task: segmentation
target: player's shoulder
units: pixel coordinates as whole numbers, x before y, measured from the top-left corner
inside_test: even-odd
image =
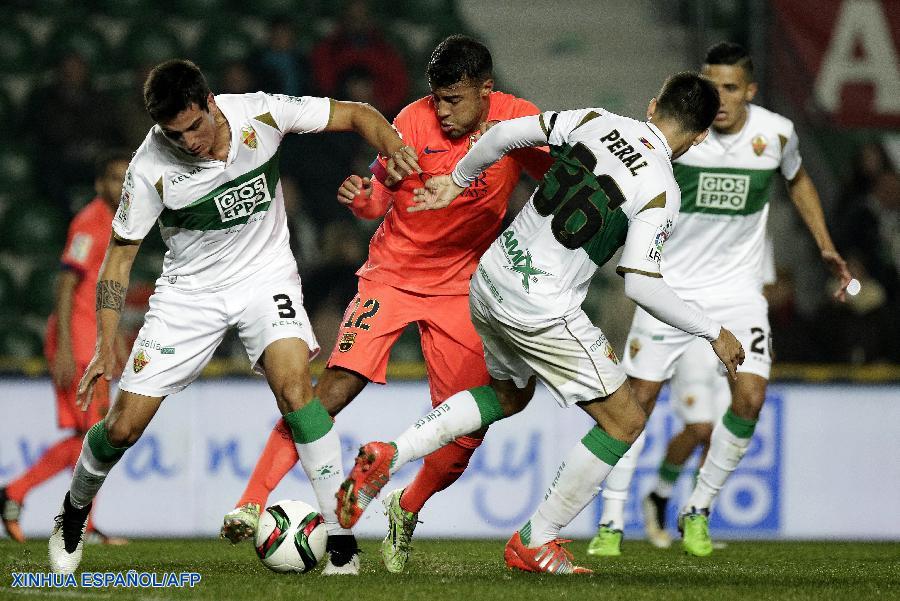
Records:
[[[493,91],[490,95],[490,107],[488,120],[505,120],[520,117],[540,114],[540,110],[535,104],[527,100],[508,93],[497,91]]]
[[[783,136],[790,136],[794,131],[794,124],[790,119],[780,114],[759,105],[753,104],[748,104],[748,110],[750,117],[748,120],[755,128],[765,129]]]
[[[426,116],[432,116],[434,112],[433,105],[430,96],[424,96],[408,104],[400,110],[395,119],[397,121],[414,122]]]
[[[75,214],[70,225],[70,229],[79,230],[90,228],[95,225],[109,222],[112,217],[112,211],[102,198],[95,197]]]
[[[397,115],[394,120],[394,125],[406,142],[415,144],[416,138],[430,131],[440,134],[440,129],[437,124],[433,106],[430,96],[425,96],[406,105]]]

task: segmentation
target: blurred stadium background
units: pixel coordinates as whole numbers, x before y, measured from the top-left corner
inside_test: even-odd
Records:
[[[433,46],[448,33],[463,32],[482,39],[493,52],[498,89],[515,92],[547,110],[599,106],[638,118],[667,73],[697,67],[707,46],[724,38],[746,44],[756,61],[761,93],[757,101],[795,120],[805,164],[817,183],[835,241],[863,288],[846,306],[830,301],[826,271],[781,185],[774,189],[770,222],[777,278],[768,289],[776,362],[773,392],[755,462],[742,466],[753,482],[734,493],[736,512],[720,524],[737,536],[855,536],[900,539],[900,446],[894,433],[900,425],[900,181],[900,0],[819,0],[814,11],[802,0],[565,0],[396,0],[392,2],[301,0],[9,0],[0,5],[0,119],[6,129],[0,157],[0,483],[15,476],[60,434],[52,426],[52,392],[40,350],[69,217],[92,198],[93,159],[104,146],[137,147],[151,124],[143,109],[140,88],[149,67],[170,57],[189,57],[205,69],[215,92],[267,91],[368,101],[390,117],[408,101],[429,93],[423,70]],[[112,503],[99,504],[97,523],[130,534],[211,534],[237,494],[276,414],[263,380],[251,380],[242,346],[234,336],[221,347],[204,383],[168,401],[150,435],[113,476],[101,497],[124,495],[133,511],[182,493],[191,508],[165,532],[120,520]],[[346,174],[364,174],[374,152],[349,134],[288,137],[282,168],[289,218],[310,315],[323,349],[330,349],[376,222],[360,223],[334,201],[335,191]],[[448,507],[465,498],[476,525],[421,530],[425,533],[473,536],[507,532],[555,467],[554,438],[581,417],[559,416],[546,397],[519,424],[519,435],[498,433],[473,474],[443,496]],[[414,327],[395,349],[391,377],[412,382],[365,392],[357,404],[369,406],[340,419],[348,451],[365,435],[389,435],[398,427],[384,417],[386,406],[398,412],[401,425],[425,406],[424,370]],[[596,277],[586,309],[622,352],[633,308],[612,268]],[[155,231],[138,256],[124,325],[136,335],[164,248]],[[64,482],[59,478],[30,497],[24,524],[31,534],[46,531]],[[801,527],[791,522],[811,504],[852,507],[872,522],[865,528],[827,524],[838,512],[811,511]],[[513,494],[530,477],[515,516],[498,516],[483,508],[506,494],[483,483],[504,478]],[[660,414],[653,424],[660,443],[649,445],[641,468],[652,472],[673,419]],[[738,510],[752,507],[760,485],[771,502],[754,521]],[[220,414],[247,411],[247,396],[253,396],[252,415],[238,427]],[[526,181],[515,194],[519,204],[526,200],[532,183]],[[524,427],[546,414],[530,440]],[[590,515],[575,533],[590,531]],[[299,476],[284,486],[303,488]]]

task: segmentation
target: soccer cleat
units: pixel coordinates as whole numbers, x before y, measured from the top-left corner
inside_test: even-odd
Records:
[[[354,466],[346,480],[342,483],[336,495],[337,501],[337,513],[338,521],[343,528],[350,529],[355,525],[368,505],[379,493],[389,480],[391,463],[396,455],[396,447],[390,443],[376,442],[370,442],[361,447]]]
[[[6,486],[0,489],[0,519],[7,534],[12,540],[21,543],[25,543],[25,538],[18,520],[23,506],[18,502],[8,497]]]
[[[678,520],[678,527],[683,537],[682,544],[685,552],[691,555],[702,557],[711,555],[713,550],[712,542],[710,538],[708,521],[709,509],[692,507],[687,511],[680,514]]]
[[[102,532],[95,528],[85,532],[84,539],[85,544],[98,544],[114,546],[122,546],[129,543],[128,539],[120,537],[110,536]]]
[[[524,547],[518,531],[510,539],[505,548],[504,557],[507,568],[513,568],[528,572],[547,573],[560,575],[575,574],[590,574],[593,570],[573,565],[571,552],[561,546],[563,543],[572,542],[567,540],[555,539],[535,548]]]
[[[655,548],[666,549],[670,547],[672,540],[665,526],[665,519],[668,499],[660,496],[653,491],[642,500],[642,506],[644,522],[644,529],[649,541]]]
[[[246,539],[255,537],[261,509],[259,504],[253,503],[247,503],[247,504],[237,507],[223,517],[223,524],[220,531],[220,537],[229,540],[232,544],[236,544]]]
[[[398,489],[390,493],[383,501],[388,519],[388,533],[381,545],[381,553],[384,564],[387,570],[392,573],[402,573],[409,558],[411,550],[411,540],[418,521],[417,514],[403,509],[400,505],[400,500],[404,489]]]
[[[621,546],[623,535],[623,530],[612,528],[612,522],[606,524],[600,524],[597,534],[590,542],[587,549],[587,554],[591,556],[612,557],[621,555]]]
[[[83,538],[88,516],[91,508],[91,503],[82,509],[75,508],[70,502],[70,495],[67,491],[60,512],[55,519],[55,525],[49,540],[48,551],[51,571],[55,573],[70,574],[76,570],[80,562],[83,549]]]
[[[326,551],[328,560],[321,574],[325,576],[336,575],[359,575],[360,560],[359,556],[361,552],[358,547],[355,537],[352,535],[339,535],[329,536],[326,545]]]

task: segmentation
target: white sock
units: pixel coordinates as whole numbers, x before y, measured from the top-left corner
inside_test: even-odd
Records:
[[[343,529],[338,523],[337,518],[335,497],[344,478],[339,436],[333,426],[324,436],[308,443],[295,443],[303,468],[311,483],[315,493],[321,513],[325,520],[326,530],[329,535],[352,534],[350,530]]]
[[[603,509],[599,523],[607,526],[613,529],[624,530],[624,509],[634,472],[646,438],[645,432],[642,432],[625,455],[620,459],[605,480],[602,493],[603,501]]]
[[[658,477],[657,482],[653,490],[656,495],[662,498],[669,499],[674,491],[674,487],[675,483],[663,479]]]
[[[752,438],[744,438],[734,435],[720,419],[715,425],[711,438],[709,451],[705,460],[700,469],[695,487],[687,503],[685,508],[708,509],[730,475],[734,471],[750,444]]]
[[[419,420],[394,440],[398,452],[391,468],[391,475],[408,462],[428,455],[459,437],[472,433],[482,427],[482,419],[481,412],[473,394],[467,390],[453,395]]]
[[[614,467],[600,459],[580,442],[569,453],[558,469],[555,477],[543,500],[530,520],[519,532],[525,546],[537,547],[558,537],[561,528],[569,524],[595,497],[600,489],[600,485]]]
[[[121,454],[107,461],[102,461],[96,457],[89,442],[91,435],[98,435],[97,428],[103,429],[103,424],[98,422],[84,438],[81,454],[77,460],[70,485],[70,503],[75,507],[81,509],[92,502],[111,470],[119,461]]]

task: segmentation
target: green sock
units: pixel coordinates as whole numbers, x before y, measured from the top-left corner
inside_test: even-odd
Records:
[[[326,435],[333,428],[333,420],[318,398],[313,398],[308,404],[301,408],[284,415],[284,419],[290,428],[295,444],[307,444],[315,441]]]
[[[485,427],[503,418],[503,411],[496,393],[492,387],[488,386],[483,386],[468,390],[475,399],[481,417],[482,427]]]

